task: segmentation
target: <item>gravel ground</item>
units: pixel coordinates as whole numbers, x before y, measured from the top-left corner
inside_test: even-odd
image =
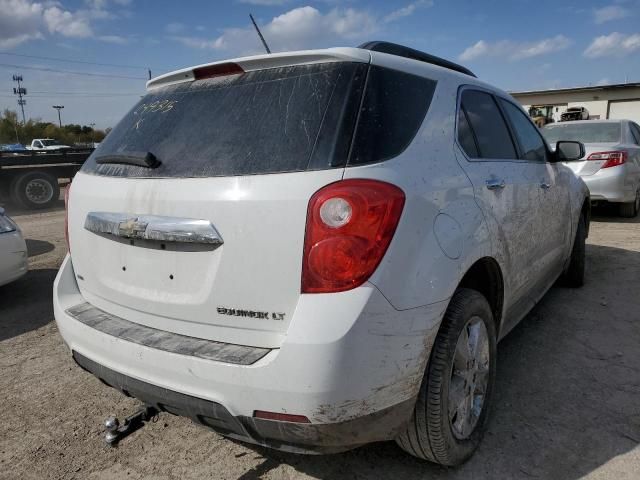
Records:
[[[0,479],[107,479],[118,478],[143,479],[287,479],[291,478],[444,479],[640,479],[640,236],[640,219],[623,220],[604,212],[594,219],[587,249],[588,262],[587,285],[578,291],[554,287],[528,316],[499,346],[497,391],[488,434],[475,456],[459,469],[446,469],[416,460],[406,455],[391,442],[371,445],[343,454],[328,456],[297,456],[231,442],[184,419],[167,415],[125,439],[117,449],[105,447],[101,425],[110,412],[125,417],[137,405],[75,366],[57,333],[52,311],[51,285],[65,253],[62,204],[49,211],[35,214],[8,209],[24,230],[30,250],[30,274],[12,285],[0,287],[0,388],[5,424],[0,430]]]

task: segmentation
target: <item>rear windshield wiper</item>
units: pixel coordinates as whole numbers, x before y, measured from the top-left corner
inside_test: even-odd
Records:
[[[148,168],[156,168],[160,166],[161,162],[157,159],[155,155],[150,152],[129,152],[121,154],[109,154],[100,156],[96,158],[96,164],[120,164],[133,165]]]

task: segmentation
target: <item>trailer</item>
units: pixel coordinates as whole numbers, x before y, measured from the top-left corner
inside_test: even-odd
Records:
[[[85,149],[68,149],[57,151],[40,151],[30,150],[0,151],[0,200],[11,200],[29,209],[42,209],[50,206],[60,199],[60,183],[73,177],[95,149],[83,148]]]

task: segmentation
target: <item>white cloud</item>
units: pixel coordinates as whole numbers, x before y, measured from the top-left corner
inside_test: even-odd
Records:
[[[621,6],[617,5],[612,5],[601,8],[593,10],[593,19],[596,24],[601,24],[610,21],[624,18],[629,16],[630,14],[629,10]]]
[[[433,6],[433,0],[418,0],[394,11],[385,16],[382,20],[386,23],[392,22],[405,17],[412,15],[418,8],[423,7],[429,7]]]
[[[530,42],[516,42],[508,40],[504,40],[496,42],[489,42],[481,40],[466,49],[459,55],[459,59],[463,61],[468,61],[483,57],[505,57],[512,61],[539,56],[565,49],[572,43],[567,37],[561,35],[557,35],[552,37]]]
[[[12,48],[20,44],[33,39],[42,38],[40,31],[42,21],[43,7],[40,3],[33,4],[25,0],[0,0],[0,42],[0,48]]]
[[[50,33],[58,33],[67,37],[78,37],[83,38],[91,36],[93,33],[87,19],[77,14],[62,10],[56,6],[45,9],[43,14],[44,22]]]
[[[302,49],[322,47],[330,45],[335,46],[338,42],[343,41],[353,44],[357,40],[363,40],[379,29],[377,18],[366,11],[349,8],[345,9],[335,8],[324,14],[314,7],[306,6],[293,9],[273,18],[267,25],[260,25],[261,30],[272,51],[298,50]],[[245,28],[230,28],[223,31],[222,35],[214,39],[192,37],[174,36],[173,39],[187,46],[197,48],[222,50],[235,54],[259,53],[263,51],[260,41],[252,27]]]
[[[202,38],[193,37],[177,36],[172,36],[170,38],[188,47],[202,49],[224,49],[224,41],[221,36],[218,39],[210,40]]]
[[[612,83],[610,79],[607,77],[605,77],[596,82],[597,87],[598,86],[601,86],[608,85]]]
[[[624,56],[640,50],[640,33],[625,35],[618,32],[614,32],[610,34],[596,37],[584,52],[584,56],[591,58],[597,58],[605,56]]]
[[[53,0],[36,1],[32,0],[0,0],[0,48],[13,48],[28,41],[36,39],[43,39],[47,35],[58,35],[71,38],[83,38],[94,37],[93,21],[117,18],[106,8],[110,5],[124,6],[129,4],[132,0],[85,0],[84,5],[87,7],[73,11],[65,8],[59,1]],[[113,35],[105,35],[97,39],[109,42],[122,42],[124,38]]]

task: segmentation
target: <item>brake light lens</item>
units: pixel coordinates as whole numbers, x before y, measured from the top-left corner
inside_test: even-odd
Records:
[[[69,203],[69,198],[71,186],[70,182],[66,187],[64,191],[65,214],[65,221],[64,225],[65,231],[65,238],[68,250],[70,253],[69,232],[69,223],[68,219]]]
[[[197,68],[193,70],[194,79],[199,80],[224,76],[236,75],[244,73],[244,69],[237,64],[232,62],[228,62],[220,64],[212,65]]]
[[[594,161],[600,161],[604,160],[605,162],[600,168],[608,168],[621,165],[625,163],[627,159],[627,151],[610,151],[608,152],[599,152],[590,154],[587,160]]]
[[[399,221],[405,202],[404,192],[398,187],[388,183],[375,180],[361,179],[351,179],[337,182],[322,188],[311,197],[308,207],[302,271],[302,293],[329,293],[350,290],[363,284],[375,271],[382,259],[392,239]]]

